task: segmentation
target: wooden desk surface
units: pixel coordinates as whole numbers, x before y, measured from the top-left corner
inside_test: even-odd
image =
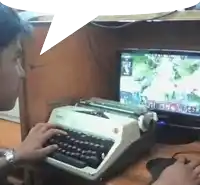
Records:
[[[200,153],[199,154],[195,153],[195,151],[200,152],[200,146],[200,142],[196,142],[191,144],[183,145],[156,145],[152,150],[151,154],[148,156],[140,160],[135,164],[131,166],[121,175],[112,179],[105,184],[108,185],[147,185],[151,180],[151,176],[147,170],[146,169],[146,162],[147,162],[151,159],[159,157],[171,157],[174,153],[181,152],[185,153],[186,154],[180,154],[186,156],[190,159],[196,159],[200,158]],[[21,141],[21,135],[20,124],[13,123],[8,121],[0,120],[0,147],[14,147],[18,145]]]
[[[15,147],[19,145],[21,141],[21,135],[20,124],[11,122],[10,121],[0,120],[0,147],[6,147],[11,148]]]
[[[196,142],[191,144],[183,145],[156,145],[152,150],[151,154],[145,158],[141,159],[137,164],[133,165],[126,170],[123,174],[118,177],[115,178],[106,183],[106,185],[148,185],[151,180],[151,176],[147,170],[146,169],[146,163],[151,159],[159,157],[172,157],[172,155],[178,152],[182,152],[185,154],[180,154],[180,155],[188,157],[190,159],[199,159],[200,157],[200,153],[198,154],[194,152],[200,152],[200,142]]]

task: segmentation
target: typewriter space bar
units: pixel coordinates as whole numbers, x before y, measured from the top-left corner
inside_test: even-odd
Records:
[[[73,166],[79,168],[83,168],[87,166],[88,165],[84,162],[68,156],[58,153],[53,153],[55,154],[51,155],[51,157],[57,160],[62,162]]]

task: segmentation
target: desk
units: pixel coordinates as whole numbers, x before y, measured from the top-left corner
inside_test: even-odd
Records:
[[[147,185],[151,180],[151,176],[146,169],[146,162],[148,162],[148,160],[159,157],[170,157],[175,153],[179,152],[198,151],[200,152],[200,142],[195,142],[190,144],[184,145],[156,145],[152,150],[151,154],[148,156],[142,159],[137,163],[136,164],[131,166],[121,175],[107,182],[106,185]],[[196,159],[200,158],[200,154],[194,154],[181,154],[183,157],[183,155],[188,157],[190,159]]]
[[[159,157],[170,157],[175,153],[179,152],[183,152],[200,151],[200,143],[196,142],[191,144],[183,145],[175,145],[171,146],[167,145],[157,145],[153,148],[151,154],[141,159],[135,164],[131,166],[120,175],[113,178],[105,182],[98,183],[96,182],[87,182],[78,178],[69,176],[69,174],[68,174],[63,171],[58,171],[54,168],[52,168],[52,172],[49,167],[45,169],[41,169],[42,171],[35,170],[35,177],[36,181],[34,185],[56,185],[59,181],[59,185],[148,185],[151,180],[151,176],[146,169],[146,162],[150,160],[151,159]],[[180,154],[188,157],[188,159],[199,159],[200,155],[193,153],[195,154]]]
[[[6,147],[11,148],[15,147],[19,145],[21,141],[21,131],[20,124],[11,122],[10,121],[0,120],[0,147]]]

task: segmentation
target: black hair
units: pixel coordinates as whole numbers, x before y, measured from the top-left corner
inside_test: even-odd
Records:
[[[0,2],[0,48],[4,48],[8,46],[18,35],[23,34],[30,33],[30,25],[22,20],[18,15],[16,11],[9,7],[4,5]]]

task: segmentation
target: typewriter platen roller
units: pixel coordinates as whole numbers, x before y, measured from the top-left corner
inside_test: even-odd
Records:
[[[76,106],[80,107],[91,108],[91,113],[97,115],[106,117],[106,113],[112,113],[133,118],[138,120],[138,124],[141,130],[144,132],[148,131],[148,129],[154,125],[158,120],[157,114],[154,112],[149,110],[146,106],[138,105],[131,105],[131,106],[123,104],[119,102],[97,98],[92,98],[89,100],[81,100]]]

